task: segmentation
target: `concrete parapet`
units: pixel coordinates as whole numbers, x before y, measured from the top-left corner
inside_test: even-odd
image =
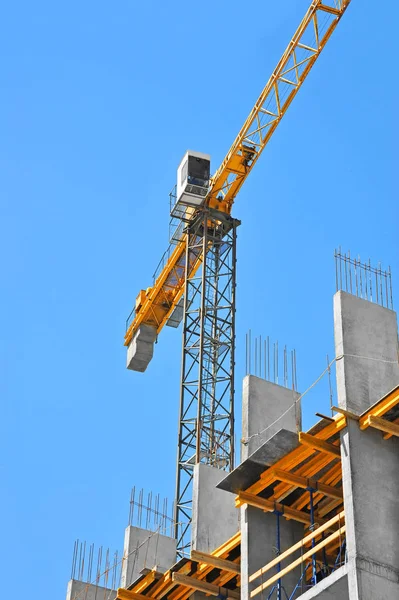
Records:
[[[133,526],[128,526],[125,531],[124,550],[124,556],[121,577],[121,587],[126,588],[138,578],[142,570],[146,568],[152,569],[156,566],[157,571],[164,572],[170,568],[176,561],[176,539]]]
[[[346,564],[339,568],[326,578],[321,581],[305,593],[299,596],[300,600],[349,600],[348,580],[347,573],[348,569]]]

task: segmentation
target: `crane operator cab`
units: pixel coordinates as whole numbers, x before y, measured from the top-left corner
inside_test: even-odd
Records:
[[[196,208],[202,205],[209,190],[210,170],[210,155],[193,151],[187,151],[178,167],[177,174],[176,202],[172,212],[172,216],[184,219],[187,212],[192,214],[192,211],[186,209],[190,207]]]

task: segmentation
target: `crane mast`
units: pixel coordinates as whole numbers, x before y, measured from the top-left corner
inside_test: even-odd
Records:
[[[201,463],[229,471],[234,467],[234,361],[235,340],[236,230],[240,222],[226,214],[204,207],[197,213],[196,218],[188,225],[186,247],[186,266],[190,265],[192,255],[201,256],[201,265],[194,274],[186,267],[185,284],[183,333],[183,349],[180,400],[175,505],[175,530],[178,552],[182,556],[189,552],[192,497],[192,480],[195,465]]]
[[[183,318],[183,351],[181,379],[175,513],[177,546],[180,557],[188,552],[190,545],[190,533],[193,471],[196,464],[203,463],[228,471],[234,467],[234,370],[236,255],[236,230],[240,222],[230,216],[235,198],[326,44],[351,0],[314,0],[309,8],[219,168],[209,181],[188,177],[186,189],[176,199],[171,214],[179,223],[171,239],[171,245],[152,286],[138,294],[135,308],[128,319],[125,340],[128,351],[128,368],[144,372],[151,360],[155,339],[165,325],[177,326]],[[191,153],[195,160],[206,161],[206,155]],[[179,169],[185,169],[183,161]]]

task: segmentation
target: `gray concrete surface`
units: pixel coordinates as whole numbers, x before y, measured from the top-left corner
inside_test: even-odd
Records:
[[[382,433],[371,428],[361,432],[357,421],[348,419],[347,427],[341,435],[341,450],[343,473],[344,504],[346,517],[348,566],[349,600],[392,600],[399,597],[399,438],[383,439]],[[397,359],[397,326],[395,313],[377,305],[339,291],[334,298],[334,325],[336,356],[345,355],[337,364],[337,377],[338,399],[340,406],[359,414],[366,410],[399,383],[399,367],[391,362]],[[376,360],[354,357],[347,354],[372,358]]]
[[[357,559],[352,563],[348,563],[348,572],[352,573],[352,577],[348,576],[350,599],[354,598],[364,600],[395,600],[399,598],[399,585],[398,572],[386,569],[386,567],[363,559]]]
[[[124,550],[124,557],[121,576],[121,583],[120,587],[127,587],[137,579],[144,568],[152,569],[156,567],[158,571],[163,572],[169,569],[176,561],[176,539],[151,532],[147,530],[132,526],[128,526],[125,531]]]
[[[146,369],[153,356],[153,350],[156,337],[156,328],[149,325],[142,324],[137,331],[131,341],[127,349],[127,369],[137,371],[144,372]]]
[[[349,596],[347,572],[347,565],[344,565],[306,592],[300,596],[299,595],[300,600],[311,600],[315,599],[320,600],[349,600]],[[375,600],[379,600],[380,599],[376,596]]]
[[[225,472],[216,468],[202,464],[198,464],[194,467],[193,490],[191,542],[193,549],[210,553],[239,531],[239,511],[235,506],[234,496],[227,492],[216,487],[219,482],[225,477]]]
[[[243,466],[259,454],[257,460],[261,462],[267,460],[272,463],[276,456],[281,457],[281,449],[288,451],[298,444],[297,431],[301,424],[300,402],[293,406],[300,394],[283,387],[251,375],[244,377],[243,388],[242,415],[242,437],[247,443],[241,445],[241,455]],[[250,591],[260,584],[261,579],[249,584],[248,577],[275,557],[277,519],[275,515],[250,506],[242,506],[241,512],[241,600],[249,600]],[[304,529],[302,524],[280,518],[281,538],[281,551],[286,550],[302,538]],[[283,579],[287,592],[292,592],[300,576],[300,569],[295,569]],[[278,443],[280,439],[284,438],[282,444]],[[293,554],[292,561],[298,556]]]
[[[397,320],[395,312],[347,293],[340,291],[334,295],[334,329],[336,357],[345,356],[336,362],[338,397],[340,406],[358,414],[362,413],[383,396],[399,384]]]
[[[235,493],[246,489],[258,480],[261,474],[267,468],[271,466],[288,453],[299,446],[298,436],[297,433],[281,429],[262,445],[250,456],[245,460],[222,480],[217,486],[220,489]]]
[[[116,596],[116,590],[90,584],[80,581],[71,579],[68,583],[66,600],[113,600]]]
[[[251,591],[261,584],[262,577],[251,583],[247,582],[249,576],[276,557],[276,516],[245,504],[241,509],[241,600],[249,600]],[[304,532],[303,524],[293,521],[288,521],[281,517],[280,524],[281,553],[303,538]],[[300,567],[292,571],[284,577],[283,584],[289,597],[300,577]],[[283,563],[283,567],[299,557],[299,552],[292,554],[288,562]],[[262,595],[256,597],[266,599],[270,590],[265,591]],[[276,570],[272,570],[271,575],[275,574]]]
[[[282,428],[295,432],[301,427],[301,417],[300,402],[293,406],[294,402],[298,399],[299,394],[288,389],[252,375],[247,375],[243,381],[242,410],[242,439],[250,441],[241,444],[241,462],[245,460],[251,455],[266,441]]]

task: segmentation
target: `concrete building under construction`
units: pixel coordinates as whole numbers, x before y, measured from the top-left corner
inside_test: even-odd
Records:
[[[283,377],[278,378],[277,344],[273,351],[274,377],[270,376],[270,346],[255,345],[255,374],[248,367],[242,391],[242,435],[239,466],[235,466],[235,390],[236,236],[240,221],[233,217],[234,204],[240,190],[348,8],[351,0],[313,0],[218,169],[211,175],[211,155],[187,150],[177,170],[177,182],[170,194],[170,243],[156,270],[150,286],[140,290],[126,323],[125,340],[128,369],[143,374],[154,357],[154,345],[164,326],[183,328],[175,499],[172,518],[157,499],[144,504],[142,494],[131,502],[137,517],[131,516],[125,537],[123,557],[99,552],[95,568],[94,551],[76,543],[67,600],[182,600],[212,596],[224,599],[319,599],[399,600],[399,376],[397,321],[393,309],[390,273],[336,252],[336,293],[334,297],[335,358],[312,386],[335,365],[338,402],[329,416],[318,413],[319,421],[308,431],[302,431],[302,393],[297,389],[295,353],[292,357],[290,385],[288,355],[284,350]],[[258,265],[254,266],[254,280],[260,276]]]
[[[333,298],[337,405],[333,407],[334,416],[324,416],[306,433],[301,428],[301,396],[293,384],[288,387],[255,375],[247,375],[243,381],[241,463],[229,473],[202,463],[194,465],[191,535],[190,549],[187,555],[178,557],[173,525],[159,505],[153,510],[161,516],[157,527],[141,521],[141,527],[129,525],[125,533],[124,553],[120,561],[121,579],[115,580],[116,564],[109,560],[107,570],[115,574],[107,586],[100,586],[100,573],[92,583],[79,580],[80,566],[68,586],[67,600],[183,600],[208,596],[247,600],[258,597],[263,600],[278,599],[394,600],[399,597],[399,379],[397,319],[393,310],[389,274],[339,255],[337,259],[337,291]]]

